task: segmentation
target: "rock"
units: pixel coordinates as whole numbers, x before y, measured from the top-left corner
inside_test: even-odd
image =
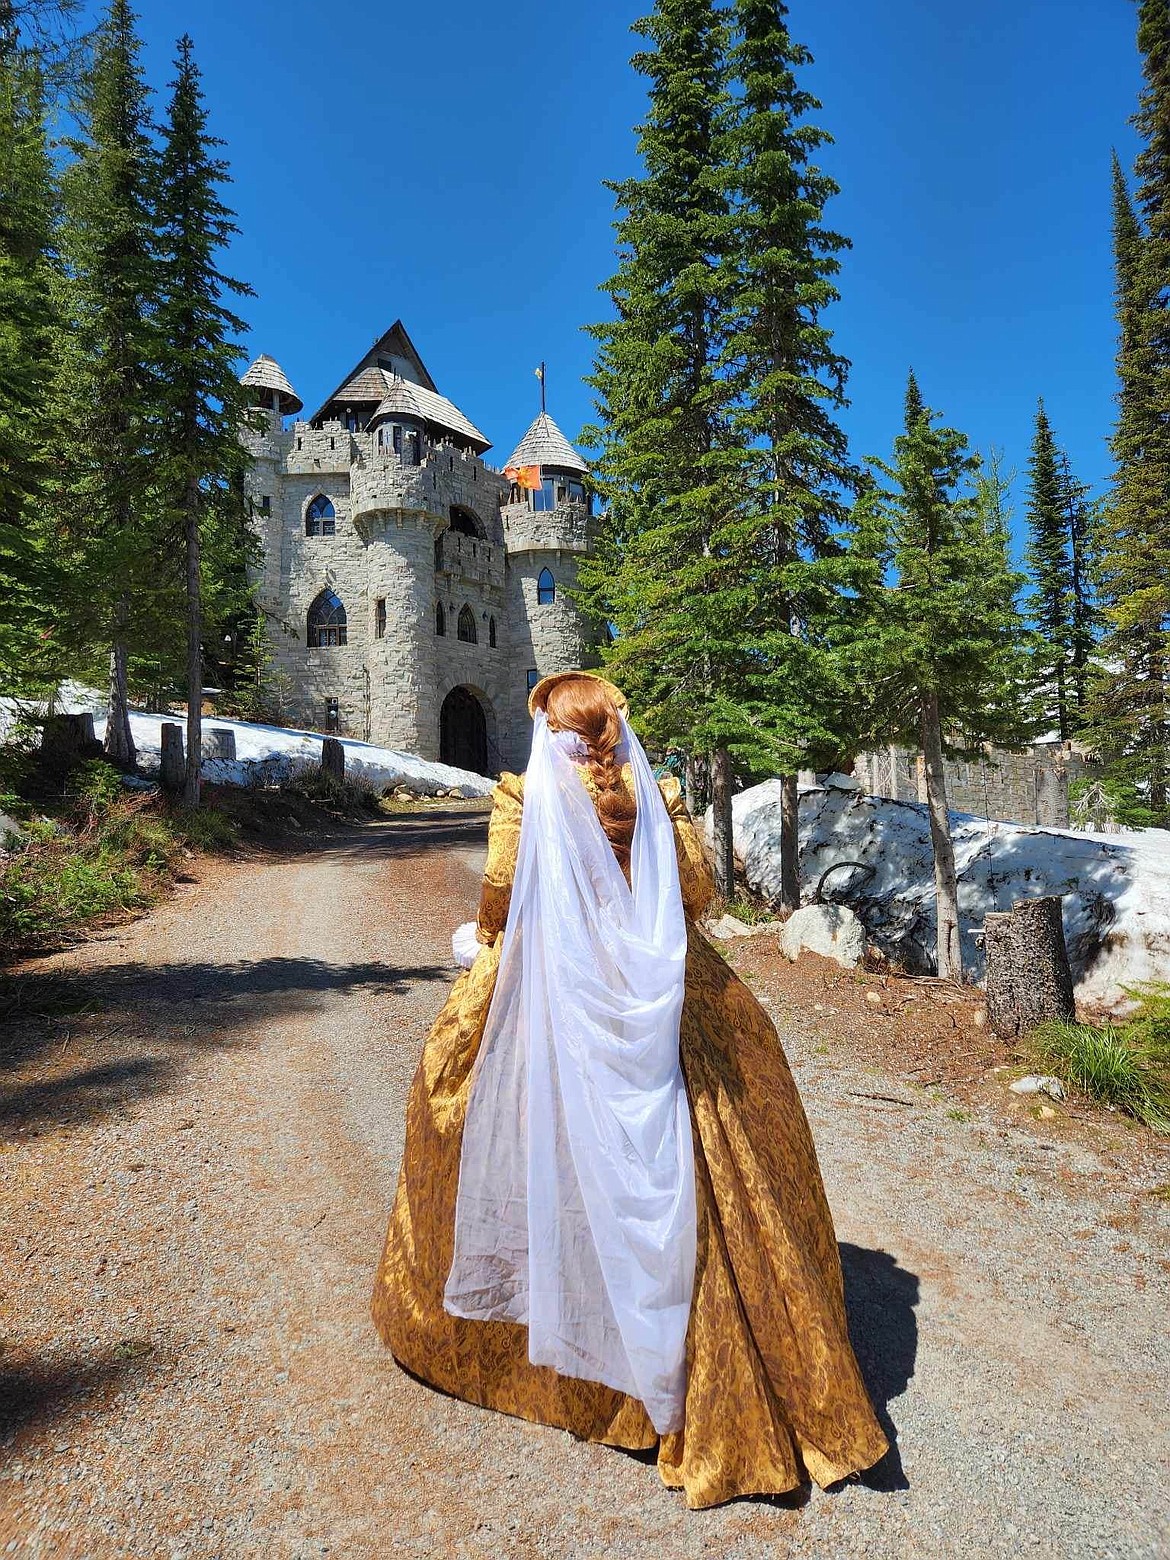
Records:
[[[985,1028],[987,1024],[987,1014],[985,1008],[980,1008],[975,1010],[971,1016],[971,1023],[974,1028],[979,1029]]]
[[[839,772],[835,772],[825,777],[821,784],[823,789],[844,792],[857,792],[862,789],[860,783],[855,777]]]
[[[866,952],[866,931],[858,918],[848,907],[833,904],[808,905],[794,912],[784,924],[780,939],[781,951],[793,962],[806,950],[830,958],[846,968],[856,967],[864,960]]]
[[[883,998],[880,992],[870,989],[865,993],[865,998],[868,1003],[876,1007],[883,1005]]]
[[[1039,1107],[1039,1116],[1043,1119],[1047,1120],[1056,1119],[1058,1112],[1050,1105],[1046,1104]]]
[[[24,842],[25,832],[22,826],[14,819],[0,811],[0,850],[8,850],[20,848]]]
[[[723,915],[719,920],[706,922],[706,929],[710,935],[722,940],[751,935],[751,928],[734,916],[728,913]]]
[[[1009,1085],[1010,1091],[1018,1095],[1030,1095],[1043,1094],[1055,1100],[1064,1100],[1065,1090],[1060,1080],[1052,1076],[1029,1075],[1018,1079]]]

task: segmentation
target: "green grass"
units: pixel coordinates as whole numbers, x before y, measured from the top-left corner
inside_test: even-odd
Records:
[[[1072,1087],[1099,1102],[1123,1111],[1159,1133],[1170,1134],[1170,985],[1128,989],[1127,993],[1139,1004],[1131,1017],[1119,1023],[1097,1026],[1081,1023],[1054,1022],[1039,1027],[1029,1036],[1027,1048],[1034,1059]]]
[[[775,913],[739,892],[734,898],[724,902],[721,913],[729,914],[747,925],[755,925],[776,920]]]
[[[88,923],[117,912],[143,908],[155,900],[178,871],[188,849],[225,850],[235,842],[235,827],[228,818],[209,807],[192,813],[173,806],[154,793],[128,793],[115,770],[98,759],[77,765],[54,798],[42,794],[25,822],[26,838],[22,848],[0,863],[0,956],[44,949],[70,938]]]

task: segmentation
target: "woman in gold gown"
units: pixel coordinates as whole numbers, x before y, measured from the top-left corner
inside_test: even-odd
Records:
[[[642,1403],[618,1390],[529,1363],[527,1328],[514,1322],[465,1320],[444,1310],[444,1289],[452,1264],[461,1145],[474,1067],[495,987],[521,833],[525,779],[505,773],[496,789],[477,926],[480,954],[454,986],[428,1038],[410,1094],[400,1181],[375,1286],[373,1316],[380,1335],[404,1368],[451,1395],[619,1448],[656,1449],[660,1476],[696,1509],[750,1494],[784,1494],[812,1478],[823,1487],[875,1464],[888,1450],[848,1339],[838,1247],[809,1128],[775,1029],[757,1001],[697,927],[714,894],[708,866],[675,780],[660,785],[673,828],[688,943],[679,1048],[694,1143],[696,1264],[687,1338],[683,1427],[659,1438]],[[592,674],[560,674],[537,685],[530,707],[546,711],[550,730],[558,708],[578,732],[601,706],[625,711],[624,697]],[[626,876],[633,807],[629,767],[594,761],[580,771]]]

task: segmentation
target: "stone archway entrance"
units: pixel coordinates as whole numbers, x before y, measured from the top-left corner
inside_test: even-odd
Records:
[[[440,714],[440,761],[460,768],[482,774],[488,774],[488,740],[486,716],[483,706],[475,694],[465,687],[455,687],[444,699]]]

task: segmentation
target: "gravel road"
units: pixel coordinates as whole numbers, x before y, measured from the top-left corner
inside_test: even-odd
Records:
[[[785,1038],[817,1137],[842,1245],[858,1353],[897,1448],[873,1476],[835,1491],[689,1513],[647,1462],[439,1397],[400,1372],[375,1338],[366,1310],[400,1155],[405,1094],[426,1030],[450,983],[449,931],[472,912],[485,831],[482,813],[402,814],[305,850],[210,866],[149,917],[29,970],[27,1012],[0,1051],[0,1555],[51,1557],[436,1556],[588,1560],[592,1557],[1046,1557],[1073,1560],[1170,1556],[1167,1388],[1170,1205],[1081,1145],[1048,1145],[991,1115],[947,1113],[946,1102],[870,1071],[785,1015]]]

